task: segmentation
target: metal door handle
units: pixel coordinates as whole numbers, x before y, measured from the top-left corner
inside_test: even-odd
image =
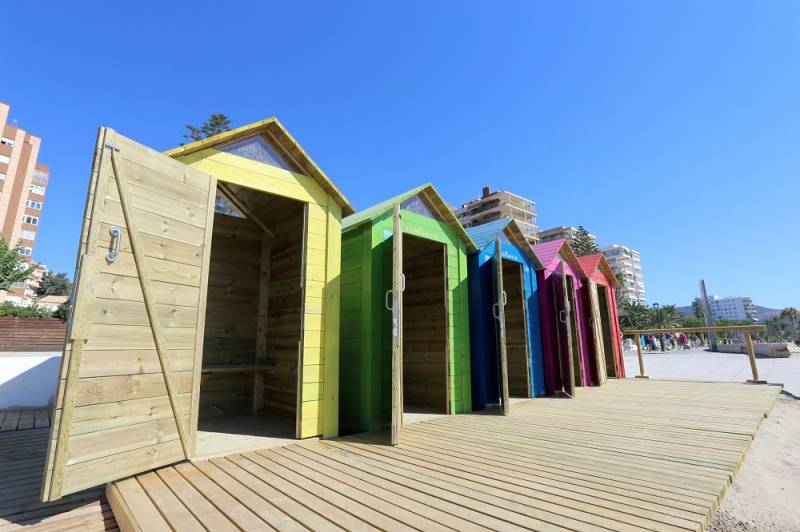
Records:
[[[493,317],[499,320],[500,318],[500,306],[497,302],[492,305],[492,311]]]
[[[402,283],[401,292],[404,292],[406,288],[406,279],[405,274],[402,274],[401,272],[401,277]]]
[[[114,226],[110,227],[111,243],[112,249],[106,254],[106,259],[108,263],[112,263],[116,261],[119,255],[122,237],[121,231],[120,227]]]
[[[559,311],[559,321],[560,321],[565,324],[566,324],[566,313],[564,310],[560,310],[562,311]]]
[[[503,306],[506,306],[507,304],[507,294],[505,290],[502,292]]]
[[[390,306],[389,297],[391,293],[392,295],[392,290],[387,290],[385,294],[385,308],[390,311],[392,311],[394,302],[393,300]]]

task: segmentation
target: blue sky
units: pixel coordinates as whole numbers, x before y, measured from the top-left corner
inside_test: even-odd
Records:
[[[451,203],[458,204],[479,195],[482,184],[513,191],[536,200],[542,227],[583,224],[604,243],[623,243],[641,251],[649,302],[686,304],[696,295],[698,278],[704,277],[712,294],[750,294],[757,304],[776,307],[800,304],[798,225],[800,195],[800,3],[788,0],[766,2],[734,1],[586,2],[352,2],[219,4],[202,2],[52,3],[13,2],[4,7],[4,42],[16,44],[0,56],[0,100],[10,103],[18,125],[43,137],[41,160],[50,164],[52,175],[35,259],[72,274],[96,127],[103,124],[158,150],[179,145],[186,123],[201,123],[211,112],[224,112],[236,126],[276,115],[359,209],[423,182],[432,181]]]

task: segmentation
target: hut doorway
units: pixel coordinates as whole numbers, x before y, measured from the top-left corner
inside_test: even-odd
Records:
[[[597,289],[602,337],[605,365],[608,377],[617,378],[618,374],[614,346],[614,333],[610,309],[610,300],[608,292],[611,288],[604,285],[597,284]]]
[[[205,324],[199,390],[196,402],[198,425],[193,458],[204,458],[272,445],[297,437],[299,389],[298,368],[301,360],[304,305],[305,228],[307,221],[307,203],[227,183],[218,183],[206,296]]]
[[[402,297],[402,404],[406,422],[432,414],[447,414],[449,405],[448,320],[448,307],[446,245],[441,243],[407,234],[402,234],[402,272],[405,282]]]
[[[579,332],[576,316],[576,304],[574,294],[574,280],[572,276],[566,273],[563,263],[558,271],[553,273],[549,279],[553,286],[552,292],[556,314],[556,325],[558,356],[558,370],[562,392],[574,397],[576,386],[581,385],[580,351],[578,336]]]
[[[523,265],[518,262],[502,258],[502,283],[505,294],[505,306],[504,310],[508,384],[509,395],[513,397],[531,397],[530,360],[525,291]]]

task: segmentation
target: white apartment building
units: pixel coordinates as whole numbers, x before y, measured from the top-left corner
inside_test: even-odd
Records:
[[[619,291],[619,298],[632,302],[637,302],[643,305],[647,304],[643,275],[641,265],[639,252],[623,245],[615,244],[601,249],[610,266],[615,273],[620,273],[623,278],[623,283]]]
[[[522,197],[507,191],[496,191],[492,192],[490,188],[485,186],[482,191],[482,197],[467,202],[455,211],[456,216],[464,227],[474,227],[504,217],[510,217],[514,219],[531,244],[538,242],[538,231],[536,205],[534,201]]]
[[[570,240],[574,237],[578,230],[578,227],[568,226],[560,226],[541,231],[538,234],[539,241],[542,243],[557,240]],[[597,237],[590,233],[589,236],[592,240],[596,241]]]
[[[709,308],[713,319],[738,320],[742,320],[757,321],[756,313],[751,298],[744,296],[736,296],[722,297],[711,294],[708,298]]]

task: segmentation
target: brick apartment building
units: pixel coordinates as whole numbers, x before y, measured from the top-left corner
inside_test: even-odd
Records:
[[[38,162],[41,139],[8,121],[10,106],[0,101],[0,236],[11,246],[21,242],[21,253],[27,262],[32,262],[41,215],[48,183],[49,173],[47,166]],[[11,288],[5,298],[18,303],[28,304],[33,295],[33,288],[29,282]],[[0,302],[5,297],[0,294]]]

